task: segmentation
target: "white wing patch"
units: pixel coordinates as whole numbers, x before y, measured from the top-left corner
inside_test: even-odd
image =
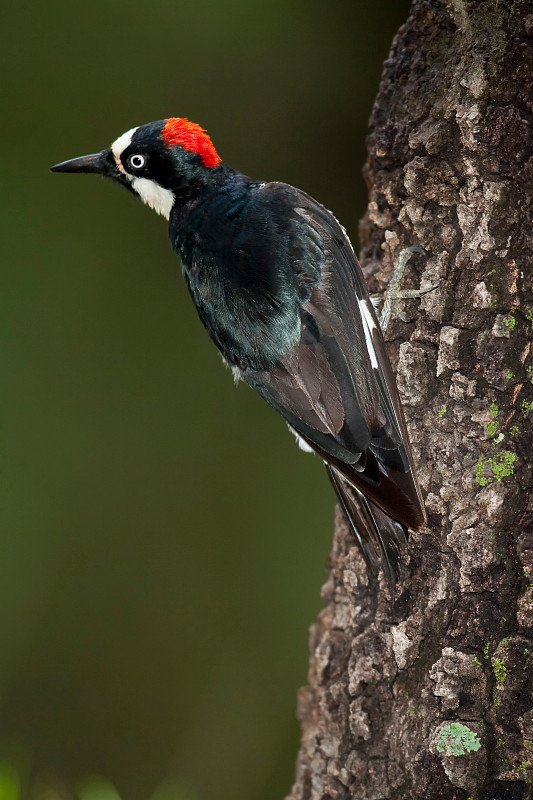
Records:
[[[161,186],[156,182],[146,178],[140,177],[135,177],[128,175],[133,188],[137,193],[142,201],[168,220],[175,198],[173,193],[168,189]]]
[[[377,330],[377,326],[373,316],[369,302],[365,299],[359,300],[359,304],[367,348],[373,368],[378,368],[378,362],[372,339],[372,330],[375,329]]]

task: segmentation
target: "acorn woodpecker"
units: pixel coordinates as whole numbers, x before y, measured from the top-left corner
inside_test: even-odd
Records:
[[[181,259],[182,272],[201,320],[237,380],[250,384],[283,417],[303,448],[321,456],[352,532],[371,571],[376,575],[381,558],[391,588],[395,582],[407,528],[419,529],[426,520],[399,396],[376,314],[348,235],[332,214],[306,193],[282,182],[256,182],[222,162],[205,130],[184,118],[171,118],[132,128],[101,153],[68,160],[51,168],[56,172],[92,172],[115,179],[168,220],[171,244]]]

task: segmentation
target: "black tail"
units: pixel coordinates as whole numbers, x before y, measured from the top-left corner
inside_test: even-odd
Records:
[[[394,588],[398,579],[401,555],[407,544],[407,530],[405,526],[385,513],[357,489],[345,481],[334,468],[326,464],[326,470],[354,537],[359,546],[366,563],[372,574],[376,577],[381,561],[392,596],[394,598]]]

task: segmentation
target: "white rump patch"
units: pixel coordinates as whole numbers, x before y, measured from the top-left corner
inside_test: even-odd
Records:
[[[291,426],[287,424],[289,431],[295,436],[298,445],[301,450],[307,453],[314,453],[314,451],[309,445]]]
[[[232,371],[235,384],[238,384],[243,378],[243,374],[239,367],[235,366],[231,366],[231,371]]]
[[[367,348],[373,368],[378,368],[378,362],[372,339],[372,330],[377,329],[377,326],[373,316],[369,302],[365,299],[359,300],[359,304]]]
[[[235,384],[236,386],[243,378],[243,373],[239,367],[230,365],[221,353],[220,353],[222,361],[225,367],[231,369],[233,376]],[[185,270],[187,265],[183,264]]]
[[[174,194],[168,189],[161,186],[156,182],[146,178],[140,177],[128,176],[132,184],[132,188],[136,191],[142,201],[168,220],[174,201]]]
[[[124,151],[131,143],[134,134],[139,126],[137,126],[126,132],[116,139],[111,146],[112,151],[118,168],[122,173],[126,174],[126,171],[122,165],[121,156]]]

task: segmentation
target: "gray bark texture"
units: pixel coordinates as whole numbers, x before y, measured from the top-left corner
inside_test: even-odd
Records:
[[[404,288],[438,286],[420,300],[404,301],[410,324],[395,318],[387,332],[429,517],[428,529],[410,536],[410,550],[393,611],[384,582],[371,581],[343,520],[338,511],[329,578],[322,592],[326,606],[311,631],[309,686],[301,690],[298,707],[303,729],[296,781],[288,800],[413,800],[515,800],[533,797],[533,512],[531,467],[533,399],[531,349],[533,321],[533,4],[532,0],[414,0],[409,18],[395,39],[372,115],[366,174],[371,199],[361,227],[363,265],[372,291],[383,292],[401,249],[414,243],[426,249],[427,259],[418,255],[410,262]]]

